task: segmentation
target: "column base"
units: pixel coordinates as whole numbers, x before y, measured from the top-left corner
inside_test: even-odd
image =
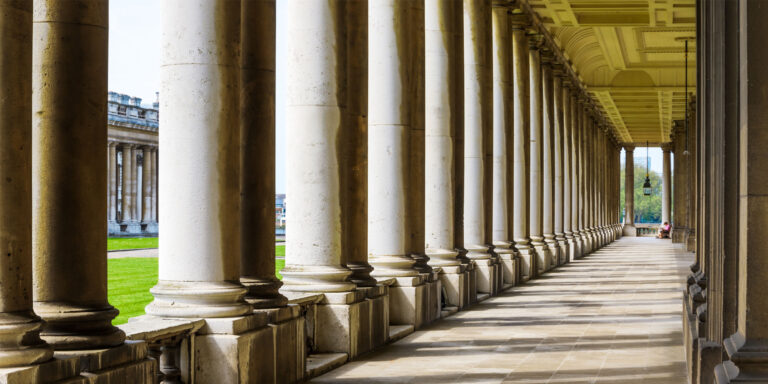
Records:
[[[636,237],[637,235],[637,230],[634,225],[630,224],[624,224],[623,228],[622,229],[622,235],[625,236],[632,237]]]
[[[558,266],[566,264],[570,261],[570,257],[568,243],[564,233],[556,235],[556,241],[558,245],[559,251],[558,263],[557,264]]]
[[[466,279],[466,288],[465,290],[467,297],[466,296],[467,303],[472,304],[477,303],[478,292],[477,291],[477,267],[475,261],[470,261],[465,264],[468,275],[468,279]]]
[[[551,262],[551,255],[548,247],[546,243],[542,241],[532,241],[534,251],[536,258],[536,268],[533,269],[534,274],[533,275],[534,278],[547,271]]]
[[[195,375],[195,382],[274,382],[275,378],[276,349],[275,338],[276,327],[269,326],[269,313],[262,311],[247,315],[236,317],[212,319],[205,319],[205,323],[195,337],[194,342],[194,354],[182,353],[181,366],[188,366],[190,357],[194,359]],[[285,328],[291,328],[290,324],[280,331],[291,333]],[[294,369],[289,362],[287,368]],[[190,382],[188,378],[183,378],[186,382]],[[288,310],[288,315],[293,310]]]
[[[79,307],[60,302],[34,302],[34,311],[46,322],[40,334],[41,338],[57,350],[75,350],[113,347],[123,344],[126,335],[118,328],[113,326],[111,322],[119,314],[118,310],[111,306],[99,307]]]
[[[555,239],[555,235],[545,235],[545,242],[548,248],[550,256],[550,263],[547,265],[546,270],[549,270],[559,265],[560,253],[559,245]]]
[[[134,234],[139,234],[142,232],[141,225],[138,221],[124,221],[118,223],[118,230],[115,234],[119,235]]]
[[[499,252],[501,277],[502,291],[512,287],[518,284],[518,280],[520,265],[520,260],[516,253],[511,249],[507,249],[503,252]]]
[[[469,274],[464,265],[459,265],[457,266],[449,266],[441,267],[439,278],[442,288],[445,293],[444,299],[446,306],[452,306],[456,307],[460,310],[469,306],[469,295],[467,291],[468,287]]]
[[[147,235],[158,235],[159,231],[159,227],[157,222],[153,221],[147,221],[145,222],[141,222],[140,225],[141,230],[142,234]]]
[[[520,283],[523,283],[535,277],[536,271],[536,257],[534,249],[527,246],[523,247],[518,247],[518,251],[520,259],[520,263],[521,279]]]
[[[350,360],[368,351],[370,347],[371,323],[371,301],[366,300],[366,292],[362,290],[343,293],[325,293],[323,299],[317,306],[316,322],[315,327],[316,352],[323,353],[346,353]]]
[[[57,357],[42,363],[20,367],[10,368],[0,368],[0,383],[11,384],[19,384],[63,382],[77,384],[83,384],[87,383],[86,379],[80,376],[80,360],[76,357],[69,357],[67,358]]]
[[[768,382],[768,342],[754,340],[747,340],[741,333],[737,333],[724,340],[724,347],[730,360],[724,362],[716,367],[715,372],[716,380],[717,384],[738,383],[743,383],[748,382],[753,383],[762,382],[760,383]]]
[[[695,252],[696,250],[696,238],[695,233],[693,233],[689,231],[689,233],[685,240],[686,242],[686,250],[689,252]]]
[[[108,236],[116,235],[120,235],[120,224],[117,222],[113,220],[109,220],[108,222],[108,226],[107,230],[108,232]]]
[[[428,312],[429,298],[428,286],[424,281],[421,275],[416,277],[407,277],[395,278],[395,284],[389,287],[389,303],[390,325],[412,325],[414,329],[418,329],[425,325],[428,321],[429,316]]]
[[[273,275],[271,278],[261,279],[247,276],[240,279],[241,284],[247,289],[247,293],[245,297],[246,302],[247,302],[257,309],[271,309],[283,307],[287,304],[287,298],[278,292],[283,283]]]
[[[498,266],[494,259],[475,260],[477,267],[476,271],[477,283],[477,292],[490,294],[492,296],[498,294]]]
[[[51,359],[53,352],[52,348],[44,343],[39,335],[43,323],[40,318],[36,316],[30,311],[24,312],[12,312],[0,313],[0,354],[0,368],[13,367],[21,367],[40,363]]]
[[[236,317],[249,314],[252,310],[251,305],[244,301],[244,297],[247,292],[246,288],[238,284],[228,282],[180,281],[160,280],[150,291],[155,298],[146,308],[146,313],[158,317],[183,318],[213,318]]]

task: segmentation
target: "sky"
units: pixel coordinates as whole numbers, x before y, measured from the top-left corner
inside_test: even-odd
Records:
[[[144,104],[151,104],[155,99],[155,93],[160,89],[160,36],[161,32],[160,11],[160,0],[110,0],[109,60],[109,90],[142,98]],[[285,67],[284,63],[286,55],[285,29],[280,20],[284,20],[287,15],[286,1],[277,1],[277,21],[276,104],[276,154],[276,193],[285,193],[285,155],[286,151],[284,123],[285,119],[285,98],[283,94],[286,82],[285,72],[280,70]],[[663,166],[662,152],[660,148],[651,148],[649,153],[651,160],[651,169],[661,174]],[[636,148],[635,157],[637,162],[645,162],[645,148]]]

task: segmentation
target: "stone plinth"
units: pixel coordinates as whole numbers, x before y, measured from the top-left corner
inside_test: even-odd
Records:
[[[454,306],[460,309],[466,308],[469,304],[468,298],[469,294],[468,293],[469,271],[467,271],[465,265],[458,265],[456,266],[450,266],[442,267],[439,275],[439,279],[442,287],[445,291],[445,300],[446,306]]]
[[[411,277],[395,278],[395,283],[389,289],[389,298],[390,324],[397,325],[413,325],[416,330],[428,322],[429,287],[421,276]]]

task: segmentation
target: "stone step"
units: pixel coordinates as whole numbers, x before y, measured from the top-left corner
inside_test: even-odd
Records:
[[[390,325],[389,334],[389,342],[391,343],[403,338],[408,335],[414,332],[414,325]]]
[[[310,379],[319,376],[336,368],[346,363],[348,359],[348,355],[345,353],[325,353],[321,354],[313,354],[308,356],[306,360],[306,379]]]

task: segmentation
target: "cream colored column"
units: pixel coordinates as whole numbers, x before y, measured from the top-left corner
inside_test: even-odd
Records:
[[[514,160],[513,181],[514,189],[512,213],[513,217],[513,223],[512,234],[516,249],[522,258],[523,279],[534,277],[535,271],[531,268],[535,266],[532,259],[533,251],[530,246],[528,220],[529,210],[527,205],[528,197],[528,154],[529,150],[528,131],[529,124],[528,115],[528,88],[530,83],[528,59],[529,53],[525,27],[527,20],[516,18],[514,15],[511,19],[512,25],[512,51],[513,65],[512,72],[514,117],[513,132],[513,152]]]
[[[661,219],[662,223],[669,223],[671,220],[671,182],[672,178],[671,175],[671,159],[670,155],[671,147],[668,145],[662,145],[663,155],[663,165],[662,198],[662,217]]]
[[[453,0],[425,0],[425,43],[426,49],[425,102],[426,106],[425,127],[425,168],[426,196],[425,205],[426,253],[431,258],[430,265],[444,267],[459,266],[458,254],[454,249],[454,174],[453,132],[458,123],[453,108],[457,103],[459,85],[453,80],[460,69],[456,64],[458,55],[453,41],[457,32],[461,27],[452,23],[459,4]]]
[[[140,194],[138,182],[139,178],[138,163],[139,145],[134,145],[131,154],[130,182],[131,190],[130,188],[131,202],[131,213],[132,221],[139,222],[141,221],[141,213],[139,210],[139,202]]]
[[[151,156],[151,150],[149,146],[144,146],[142,150],[142,157],[143,161],[142,172],[142,210],[141,223],[146,224],[151,222],[152,202],[152,178],[153,168]]]
[[[117,143],[112,141],[108,145],[108,186],[108,220],[111,222],[115,222],[117,217],[117,156],[116,149]]]
[[[573,235],[574,246],[573,247],[573,259],[583,256],[582,237],[580,231],[580,213],[579,209],[580,205],[579,199],[580,193],[580,176],[581,172],[580,167],[580,146],[579,133],[581,129],[580,108],[576,94],[578,91],[575,86],[570,97],[571,109],[571,130],[570,141],[571,171],[571,228]]]
[[[493,203],[493,241],[494,251],[501,256],[505,266],[505,284],[515,284],[513,261],[515,251],[512,248],[510,225],[510,192],[512,168],[508,167],[513,152],[512,139],[513,122],[512,118],[511,69],[511,44],[509,20],[509,8],[496,5],[493,9],[492,25],[493,29]]]
[[[634,226],[634,146],[630,145],[624,145],[625,151],[625,211],[623,231],[623,236],[636,236],[636,230]]]
[[[543,113],[542,124],[542,210],[542,232],[550,255],[549,264],[543,268],[547,269],[556,265],[559,257],[559,248],[555,236],[555,138],[556,113],[554,103],[554,88],[552,72],[552,62],[553,58],[551,52],[542,52],[542,58],[543,62],[541,67],[542,83],[542,109]]]
[[[275,217],[274,213],[275,187],[275,117],[276,15],[275,0],[242,1],[241,31],[240,84],[240,180],[241,198],[240,209],[241,221],[240,230],[241,242],[239,255],[241,264],[240,281],[248,290],[246,300],[256,308],[271,308],[284,306],[288,300],[278,292],[283,283],[275,275]]]
[[[88,349],[119,345],[124,341],[124,333],[110,323],[119,312],[109,304],[107,297],[106,222],[103,218],[107,215],[106,178],[107,131],[105,127],[107,111],[108,5],[107,0],[84,0],[69,2],[48,0],[34,2],[34,18],[32,56],[32,166],[33,235],[34,308],[46,323],[41,337],[57,349]],[[74,222],[77,226],[77,236],[72,236],[65,228],[71,227]]]
[[[155,299],[145,308],[148,314],[167,317],[233,317],[249,313],[253,308],[243,300],[246,290],[240,283],[240,202],[239,155],[240,9],[240,1],[216,0],[167,0],[162,2],[162,29],[161,44],[163,48],[161,66],[161,106],[159,144],[165,152],[160,165],[164,173],[159,179],[160,199],[160,220],[165,224],[159,258],[159,283],[150,290]]]
[[[368,11],[369,41],[368,77],[369,81],[368,138],[368,249],[369,261],[374,268],[373,275],[384,277],[415,277],[419,274],[413,267],[415,260],[408,254],[406,235],[409,224],[406,219],[406,204],[408,185],[410,125],[409,120],[412,105],[410,97],[411,87],[408,70],[409,46],[400,37],[409,35],[408,7],[394,0],[371,0]]]
[[[563,231],[566,243],[564,249],[567,254],[566,262],[569,262],[575,258],[575,242],[572,229],[572,186],[573,172],[571,148],[572,122],[571,84],[567,78],[563,78],[562,83],[562,91],[561,100],[563,112],[562,115],[562,161],[563,167],[562,171],[563,177]]]
[[[52,349],[40,339],[41,319],[33,313],[32,280],[32,168],[32,81],[32,0],[13,2],[0,2],[0,50],[4,56],[0,68],[0,131],[0,205],[0,308],[0,368],[23,366],[42,362],[52,358]]]
[[[341,121],[343,100],[337,91],[343,87],[343,73],[338,73],[337,68],[345,60],[344,49],[335,45],[341,38],[343,18],[337,18],[338,1],[295,0],[288,3],[287,43],[288,57],[285,70],[287,74],[287,149],[287,195],[291,198],[289,220],[286,235],[286,267],[282,270],[284,290],[316,292],[344,292],[354,290],[356,286],[346,280],[352,272],[342,265],[342,203],[340,195],[342,169],[339,162],[343,149],[337,144],[341,139]]]
[[[485,184],[484,175],[486,166],[492,166],[484,163],[483,137],[486,120],[493,117],[485,114],[485,104],[493,101],[487,96],[487,73],[490,63],[486,63],[486,53],[489,48],[487,14],[490,10],[489,5],[483,0],[463,0],[464,26],[464,191],[464,241],[463,246],[468,251],[467,257],[474,260],[490,259],[489,248],[485,241],[485,209],[486,203],[484,190]]]
[[[121,218],[121,222],[126,223],[134,220],[133,211],[133,199],[131,193],[133,188],[132,181],[132,174],[134,155],[134,146],[131,144],[122,144],[122,176],[121,197],[122,201]]]
[[[158,147],[153,147],[151,151],[152,163],[153,167],[152,168],[153,172],[152,173],[152,221],[157,223],[158,219],[157,215],[158,203],[158,176],[159,172],[158,165]]]
[[[543,236],[543,170],[542,157],[543,149],[542,145],[543,133],[543,118],[541,58],[538,39],[534,37],[529,43],[529,113],[530,119],[529,132],[529,165],[529,226],[531,242],[534,248],[537,258],[537,272],[542,272],[547,269],[551,257]]]

